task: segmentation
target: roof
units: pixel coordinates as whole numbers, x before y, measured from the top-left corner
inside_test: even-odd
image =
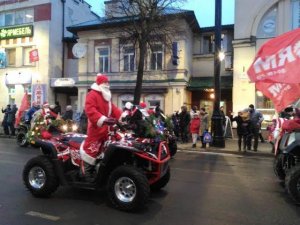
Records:
[[[215,30],[215,26],[210,26],[212,27],[206,27],[200,28],[200,31],[203,32],[214,32]],[[222,25],[221,29],[224,30],[234,30],[234,24],[230,24],[226,25]]]
[[[187,89],[190,90],[201,90],[205,89],[214,88],[214,77],[212,76],[208,76],[210,77],[192,77],[189,82]],[[221,81],[220,85],[222,89],[231,89],[233,86],[233,77],[231,76],[221,76]]]
[[[124,16],[126,17],[115,17],[111,18],[105,17],[101,17],[98,19],[76,24],[72,26],[67,27],[67,30],[71,32],[76,33],[77,31],[81,31],[95,29],[112,27],[119,26],[125,24],[127,24],[130,20],[134,19],[138,19],[138,17],[134,18],[135,17]],[[190,10],[177,9],[173,8],[166,8],[164,12],[164,15],[168,17],[181,15],[182,16],[186,19],[189,24],[194,32],[198,32],[200,29],[198,22],[194,13],[194,11]]]

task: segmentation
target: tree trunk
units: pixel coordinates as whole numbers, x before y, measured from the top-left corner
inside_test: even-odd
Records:
[[[140,101],[142,90],[142,86],[144,70],[145,59],[146,49],[147,44],[145,41],[141,41],[139,44],[139,49],[140,51],[139,56],[139,60],[137,74],[136,85],[134,93],[134,102],[132,102],[136,105],[137,105],[141,102]]]

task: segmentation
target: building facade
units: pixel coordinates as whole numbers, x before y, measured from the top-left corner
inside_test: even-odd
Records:
[[[66,91],[60,93],[53,89],[66,86],[73,86],[77,75],[77,60],[73,59],[68,52],[68,47],[74,42],[73,34],[67,31],[66,27],[74,24],[98,18],[96,14],[92,13],[88,4],[82,0],[8,0],[0,1],[0,88],[1,93],[0,100],[0,105],[4,107],[9,103],[20,105],[25,91],[27,91],[31,100],[37,101],[39,105],[46,101],[53,105],[57,99],[63,107],[67,104],[77,105],[77,90]],[[76,96],[72,99],[72,95]]]
[[[201,30],[199,26],[193,11],[185,10],[181,10],[177,13],[183,16],[176,17],[176,21],[172,20],[169,27],[176,29],[172,42],[172,48],[166,46],[162,43],[158,43],[152,48],[147,50],[141,101],[145,102],[150,109],[159,103],[164,112],[169,115],[176,111],[180,110],[181,106],[186,105],[189,109],[192,105],[205,106],[211,110],[213,99],[204,91],[213,89],[213,74],[214,70],[213,63],[214,49],[212,49],[213,41],[213,27],[206,30]],[[78,75],[78,81],[76,85],[78,88],[78,106],[81,111],[84,106],[85,97],[92,82],[94,82],[96,74],[100,72],[108,75],[110,79],[110,84],[113,95],[113,100],[119,107],[123,107],[127,101],[133,101],[137,70],[137,61],[136,56],[139,52],[131,45],[122,45],[121,32],[125,29],[121,28],[124,24],[122,20],[110,20],[108,12],[107,17],[69,27],[68,30],[72,32],[78,36],[78,43],[80,47],[85,54],[79,59]],[[231,44],[233,34],[233,26],[224,27],[225,31],[223,41],[226,54],[226,63],[232,55],[231,47],[226,46]],[[105,1],[106,12],[116,8],[112,5],[118,1]],[[229,88],[232,87],[232,70],[225,71],[224,62],[222,75],[230,77],[231,81]],[[231,91],[228,91],[228,95],[229,109],[231,106]],[[201,83],[206,82],[206,86]]]
[[[271,101],[263,96],[260,92],[255,89],[255,85],[249,82],[247,71],[254,59],[257,52],[262,45],[263,44],[270,39],[286,32],[299,27],[300,23],[300,0],[256,0],[254,5],[252,1],[240,0],[235,3],[235,22],[234,29],[235,29],[233,45],[234,51],[234,62],[233,111],[235,112],[246,107],[251,103],[255,105],[258,109],[264,113],[266,120],[270,120],[275,113],[273,105]],[[245,16],[245,12],[247,12],[247,16]]]

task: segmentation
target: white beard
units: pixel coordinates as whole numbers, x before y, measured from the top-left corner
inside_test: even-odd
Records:
[[[98,85],[99,89],[102,93],[104,99],[108,102],[111,100],[111,92],[109,88],[109,86],[101,84],[102,85]]]

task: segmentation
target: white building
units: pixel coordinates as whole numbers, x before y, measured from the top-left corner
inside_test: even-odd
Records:
[[[234,50],[234,75],[233,98],[233,111],[235,112],[246,107],[251,103],[255,105],[258,109],[264,113],[266,120],[270,119],[275,112],[274,108],[270,100],[262,96],[260,92],[256,91],[254,84],[249,82],[247,71],[254,59],[257,52],[262,44],[270,39],[300,26],[300,0],[255,0],[255,2],[246,0],[238,0],[235,5],[235,31],[233,44]]]

